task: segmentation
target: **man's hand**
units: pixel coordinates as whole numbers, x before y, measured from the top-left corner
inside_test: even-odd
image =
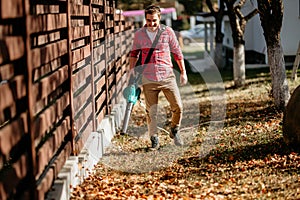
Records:
[[[131,69],[128,73],[127,79],[128,77],[128,82],[129,84],[133,84],[136,78],[137,74],[134,69]]]
[[[188,80],[186,72],[185,67],[184,59],[179,59],[181,60],[176,60],[177,63],[181,72],[180,77],[180,85],[184,85],[186,84]]]
[[[183,85],[187,84],[188,79],[187,76],[186,72],[184,71],[185,72],[181,72],[180,77],[180,84]]]

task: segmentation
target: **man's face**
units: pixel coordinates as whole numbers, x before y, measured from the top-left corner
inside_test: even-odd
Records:
[[[159,18],[158,14],[147,14],[146,17],[146,23],[148,31],[152,31],[152,32],[156,31],[157,27],[158,28],[160,20],[160,16]]]

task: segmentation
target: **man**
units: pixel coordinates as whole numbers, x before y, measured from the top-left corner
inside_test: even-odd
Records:
[[[182,147],[183,143],[179,135],[179,129],[182,117],[182,103],[178,87],[176,82],[176,78],[173,71],[173,67],[171,59],[171,52],[178,65],[181,72],[180,77],[180,83],[183,85],[187,83],[187,77],[185,68],[183,55],[176,36],[172,28],[164,26],[160,24],[161,14],[160,8],[154,5],[150,5],[145,10],[145,14],[146,24],[140,30],[136,31],[133,42],[132,50],[130,54],[130,69],[135,68],[139,56],[141,56],[141,63],[144,63],[157,33],[159,29],[164,27],[165,29],[162,33],[156,45],[148,63],[143,66],[142,78],[143,90],[145,98],[147,117],[148,132],[151,140],[151,149],[159,149],[159,142],[157,124],[157,111],[158,97],[161,90],[170,104],[172,115],[170,137],[173,138],[175,145]],[[136,73],[132,69],[130,73]]]

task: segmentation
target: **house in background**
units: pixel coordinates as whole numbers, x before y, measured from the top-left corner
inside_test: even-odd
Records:
[[[300,0],[283,0],[284,8],[284,13],[282,29],[281,34],[281,41],[285,58],[286,63],[291,63],[294,61],[300,39]],[[268,63],[267,58],[267,49],[259,17],[258,14],[251,19],[247,23],[244,36],[245,42],[246,64],[261,64]],[[232,59],[233,44],[232,33],[229,21],[227,15],[224,19],[224,24],[223,29],[224,37],[223,42],[225,55],[228,60]],[[243,7],[242,12],[246,14],[248,12],[252,11],[257,5],[253,2],[249,2]]]
[[[289,56],[293,58],[297,52],[298,44],[300,41],[300,0],[284,0],[284,14],[282,30],[281,35],[281,39],[285,56]]]

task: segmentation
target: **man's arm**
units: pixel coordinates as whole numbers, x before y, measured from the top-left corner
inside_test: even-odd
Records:
[[[129,62],[130,70],[131,70],[135,67],[138,60],[138,57],[130,57]]]
[[[127,77],[130,79],[131,77],[135,77],[136,76],[135,71],[134,69],[138,60],[138,57],[132,57],[132,55],[129,59],[129,64],[130,70]]]
[[[176,60],[177,63],[181,72],[180,75],[180,81],[181,85],[185,85],[187,82],[188,81],[185,67],[184,59],[179,59],[181,60]]]
[[[187,77],[184,60],[181,48],[180,47],[179,42],[173,30],[174,29],[170,29],[170,41],[169,45],[171,50],[171,52],[173,55],[175,60],[178,65],[181,72],[180,75],[180,83],[181,85],[185,85],[187,82]]]

